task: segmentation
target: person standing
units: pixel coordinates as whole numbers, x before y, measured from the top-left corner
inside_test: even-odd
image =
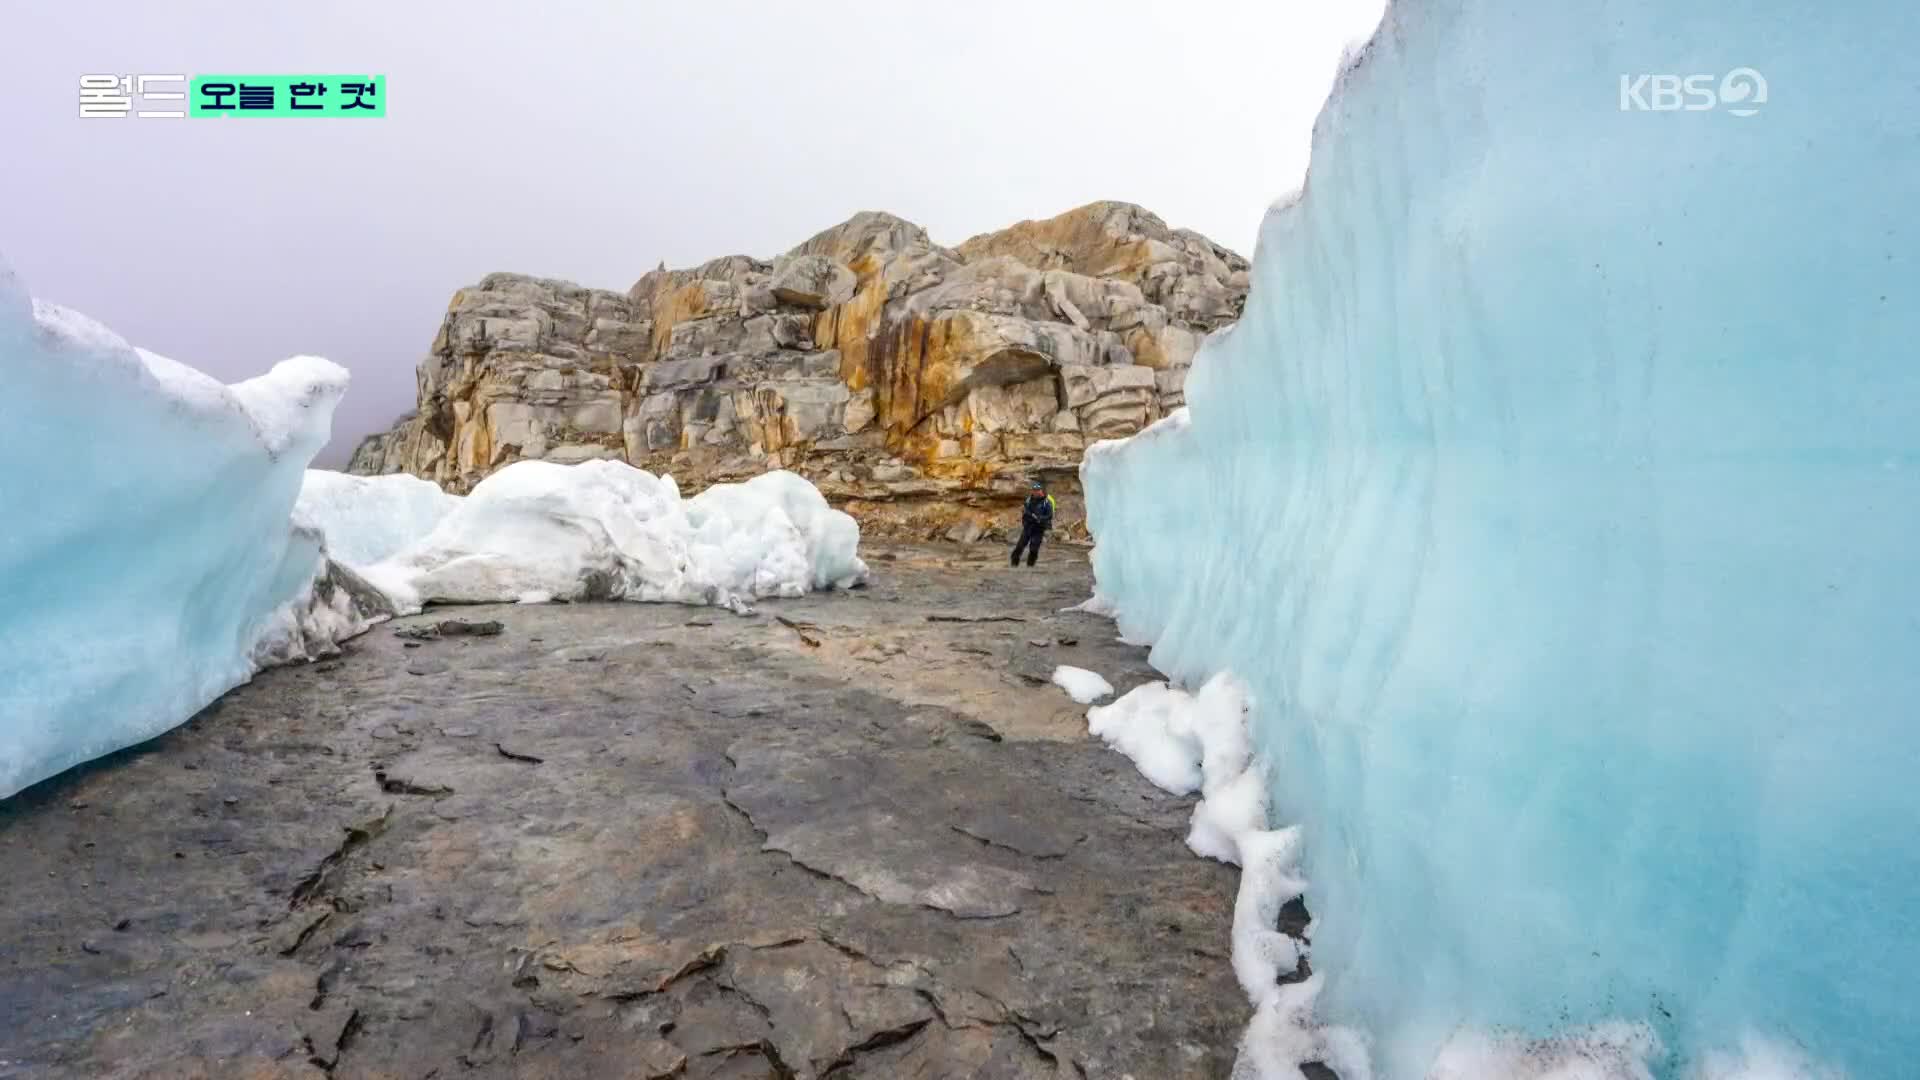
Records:
[[[1056,506],[1054,499],[1046,493],[1043,482],[1037,479],[1032,482],[1029,495],[1023,504],[1021,536],[1012,553],[1010,565],[1018,567],[1023,550],[1027,555],[1027,564],[1030,568],[1036,564],[1043,537],[1052,525]]]

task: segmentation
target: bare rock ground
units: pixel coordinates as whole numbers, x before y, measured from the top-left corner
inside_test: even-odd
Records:
[[[1225,1077],[1248,1010],[1227,961],[1235,871],[1191,856],[1182,843],[1190,802],[1165,796],[1085,733],[1084,710],[1045,680],[1058,662],[1099,670],[1123,692],[1154,674],[1104,619],[1058,610],[1085,598],[1092,582],[1083,552],[1050,547],[1038,569],[1008,569],[1001,548],[879,548],[869,589],[764,604],[756,617],[665,605],[599,604],[442,609],[375,629],[336,660],[266,672],[164,738],[38,786],[0,806],[0,1076],[256,1077],[1123,1078]],[[498,635],[400,635],[451,617],[504,624]]]

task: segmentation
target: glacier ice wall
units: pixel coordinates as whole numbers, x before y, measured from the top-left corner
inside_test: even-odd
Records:
[[[0,798],[75,764],[166,731],[251,674],[263,659],[281,659],[353,627],[353,612],[314,592],[323,563],[319,533],[289,523],[305,465],[326,441],[333,409],[348,383],[345,370],[312,356],[284,361],[262,376],[229,387],[175,361],[132,347],[108,330],[76,312],[34,300],[0,263],[0,426],[0,507],[6,519],[0,530]]]
[[[1190,413],[1089,455],[1083,469],[1101,598],[1162,669],[1189,683],[1228,669],[1250,682],[1278,820],[1303,823],[1323,1012],[1372,1030],[1386,1076],[1420,1076],[1438,1045],[1462,1026],[1537,1035],[1614,1018],[1650,1021],[1665,1047],[1662,1076],[1711,1069],[1753,1033],[1868,1077],[1905,1075],[1920,1044],[1920,396],[1920,286],[1913,201],[1920,192],[1920,7],[1876,0],[1840,5],[1436,0],[1397,4],[1342,77],[1319,122],[1305,191],[1268,215],[1245,319],[1205,349],[1186,387]],[[1712,74],[1713,108],[1670,110],[1656,77]],[[1766,100],[1739,93],[1740,67],[1766,79]]]

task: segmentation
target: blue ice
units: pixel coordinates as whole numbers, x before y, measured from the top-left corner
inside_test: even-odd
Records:
[[[289,520],[307,463],[328,438],[332,411],[348,384],[345,370],[312,356],[286,360],[258,378],[227,386],[173,360],[133,348],[104,327],[76,312],[30,298],[18,280],[0,264],[0,369],[7,392],[0,399],[0,660],[0,798],[73,765],[169,730],[255,671],[262,658],[305,647],[305,608],[322,557],[319,533],[295,529]]]
[[[1702,1075],[1712,1056],[1756,1035],[1862,1078],[1909,1076],[1920,1059],[1920,342],[1915,200],[1920,198],[1920,6],[1899,2],[1677,4],[1662,0],[1437,0],[1395,4],[1320,116],[1305,191],[1266,220],[1245,319],[1205,349],[1186,387],[1190,419],[1091,455],[1084,469],[1100,590],[1160,668],[1188,683],[1230,669],[1252,686],[1278,821],[1302,823],[1322,1015],[1370,1031],[1385,1076],[1421,1076],[1441,1043],[1465,1028],[1539,1037],[1616,1018],[1650,1023],[1663,1046],[1658,1076]]]

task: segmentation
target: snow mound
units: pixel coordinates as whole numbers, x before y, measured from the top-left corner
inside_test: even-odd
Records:
[[[324,532],[328,554],[338,561],[357,567],[380,562],[425,538],[460,502],[459,497],[445,493],[437,484],[409,475],[355,476],[327,470],[306,470],[295,510],[296,519]]]
[[[330,651],[337,640],[365,626],[343,589],[316,587],[326,568],[318,533],[290,521],[306,464],[328,439],[331,416],[349,381],[344,369],[316,357],[283,360],[265,375],[229,386],[175,361],[130,346],[110,330],[76,312],[30,298],[10,271],[0,264],[0,367],[8,382],[0,413],[6,431],[0,497],[8,521],[0,531],[0,798],[69,767],[170,730],[267,662]]]
[[[536,461],[516,462],[486,477],[418,542],[362,571],[405,611],[433,602],[495,602],[608,599],[718,605],[744,611],[755,598],[801,596],[809,590],[851,586],[864,581],[868,570],[857,554],[860,530],[850,515],[831,509],[815,487],[791,472],[771,472],[738,484],[721,484],[683,501],[672,477],[659,477],[617,461],[597,460],[570,465]]]
[[[1110,705],[1096,707],[1088,711],[1089,731],[1134,762],[1149,781],[1173,794],[1186,795],[1202,789],[1206,765],[1222,784],[1244,770],[1252,757],[1243,719],[1247,704],[1243,685],[1225,673],[1211,679],[1198,695],[1190,695],[1163,682],[1143,684]]]
[[[1100,675],[1087,669],[1061,664],[1054,670],[1051,681],[1064,690],[1078,704],[1089,704],[1101,698],[1111,696],[1114,692],[1112,685]]]
[[[1088,712],[1089,732],[1134,762],[1139,771],[1155,785],[1175,795],[1187,795],[1200,788],[1200,749],[1191,732],[1186,698],[1163,683],[1143,684],[1110,705],[1095,707]]]

